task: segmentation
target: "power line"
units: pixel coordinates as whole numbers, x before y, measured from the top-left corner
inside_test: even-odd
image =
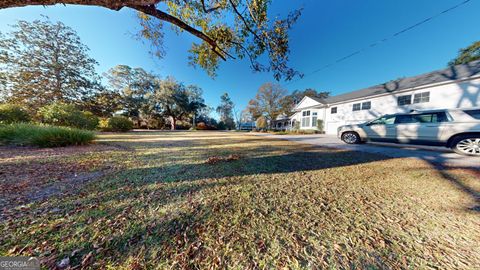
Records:
[[[350,54],[344,56],[307,74],[303,75],[301,78],[291,81],[283,86],[287,86],[299,81],[307,77],[331,67],[332,66],[355,56],[371,48],[375,47],[396,37],[414,29],[440,16],[458,8],[466,4],[472,0],[464,0],[464,1],[447,9],[444,10],[437,14],[427,18],[410,26],[403,29],[395,33],[390,36],[372,43],[369,45]]]

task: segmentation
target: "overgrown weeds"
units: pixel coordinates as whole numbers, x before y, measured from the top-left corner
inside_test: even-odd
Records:
[[[0,125],[0,145],[25,146],[50,147],[57,147],[75,145],[84,145],[92,142],[95,138],[95,133],[89,131],[72,128],[30,124],[24,123],[18,123],[20,124]]]

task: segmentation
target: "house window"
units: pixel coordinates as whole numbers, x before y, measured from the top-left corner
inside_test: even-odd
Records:
[[[302,120],[301,124],[303,124],[300,126],[305,127],[309,127],[310,125],[310,111],[303,111],[302,114]]]
[[[371,108],[371,102],[369,101],[367,102],[363,102],[362,105],[362,110],[370,110]]]
[[[310,117],[304,117],[306,118],[302,118],[302,127],[309,127],[310,125]]]
[[[353,104],[353,111],[360,111],[361,109],[361,103],[355,103],[357,104]]]
[[[399,96],[397,99],[398,106],[402,106],[411,104],[412,98],[412,96],[410,95],[405,95],[403,96]]]
[[[313,112],[312,115],[312,121],[311,126],[314,127],[316,126],[317,118],[318,120],[317,113],[318,112]]]
[[[418,93],[414,95],[413,103],[422,103],[429,102],[430,92],[424,92],[422,93]]]
[[[337,107],[332,107],[331,110],[331,114],[336,114],[337,112]]]

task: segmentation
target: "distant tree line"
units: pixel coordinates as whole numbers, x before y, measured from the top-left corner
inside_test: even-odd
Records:
[[[88,55],[89,49],[82,42],[74,30],[60,22],[53,23],[47,19],[30,22],[20,20],[9,33],[0,33],[0,103],[12,104],[22,107],[32,115],[53,108],[61,108],[68,111],[77,110],[90,113],[97,117],[108,118],[116,114],[130,118],[138,128],[167,128],[171,129],[191,127],[193,122],[202,123],[209,129],[235,129],[233,118],[234,105],[226,92],[221,98],[221,104],[216,110],[220,116],[220,123],[210,117],[211,108],[206,105],[201,88],[195,85],[186,85],[172,77],[162,78],[139,67],[133,68],[126,65],[117,65],[106,72],[103,76],[105,84],[94,68],[99,64]],[[50,107],[53,104],[64,104],[69,106]]]

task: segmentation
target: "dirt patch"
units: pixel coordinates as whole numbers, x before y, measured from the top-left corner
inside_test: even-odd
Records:
[[[42,189],[35,191],[30,197],[31,202],[42,200],[62,193],[71,193],[77,188],[91,181],[104,175],[104,172],[98,172],[84,173],[80,175],[76,175],[76,174],[69,178],[61,182],[57,182],[50,184],[46,186]]]
[[[116,150],[115,146],[111,146],[102,144],[90,144],[92,145],[49,148],[22,147],[4,146],[0,146],[0,163],[22,161],[42,159],[67,157],[68,156],[88,153],[101,152],[111,150]]]
[[[2,196],[0,199],[0,204],[2,207],[0,210],[0,218],[14,214],[23,207],[28,204],[48,199],[54,196],[64,196],[75,193],[83,186],[89,182],[96,180],[105,175],[105,171],[97,171],[93,172],[84,172],[77,174],[71,174],[55,181],[41,185],[25,181],[7,188],[8,185],[3,185],[0,188],[5,187],[1,192]]]
[[[108,146],[94,145],[89,146],[75,147],[53,148],[45,149],[18,147],[2,147],[0,153],[0,216],[6,215],[14,209],[30,203],[47,199],[53,196],[58,196],[76,191],[82,186],[91,181],[99,178],[109,171],[110,167],[104,159],[94,158],[96,152],[103,153],[114,148]]]

